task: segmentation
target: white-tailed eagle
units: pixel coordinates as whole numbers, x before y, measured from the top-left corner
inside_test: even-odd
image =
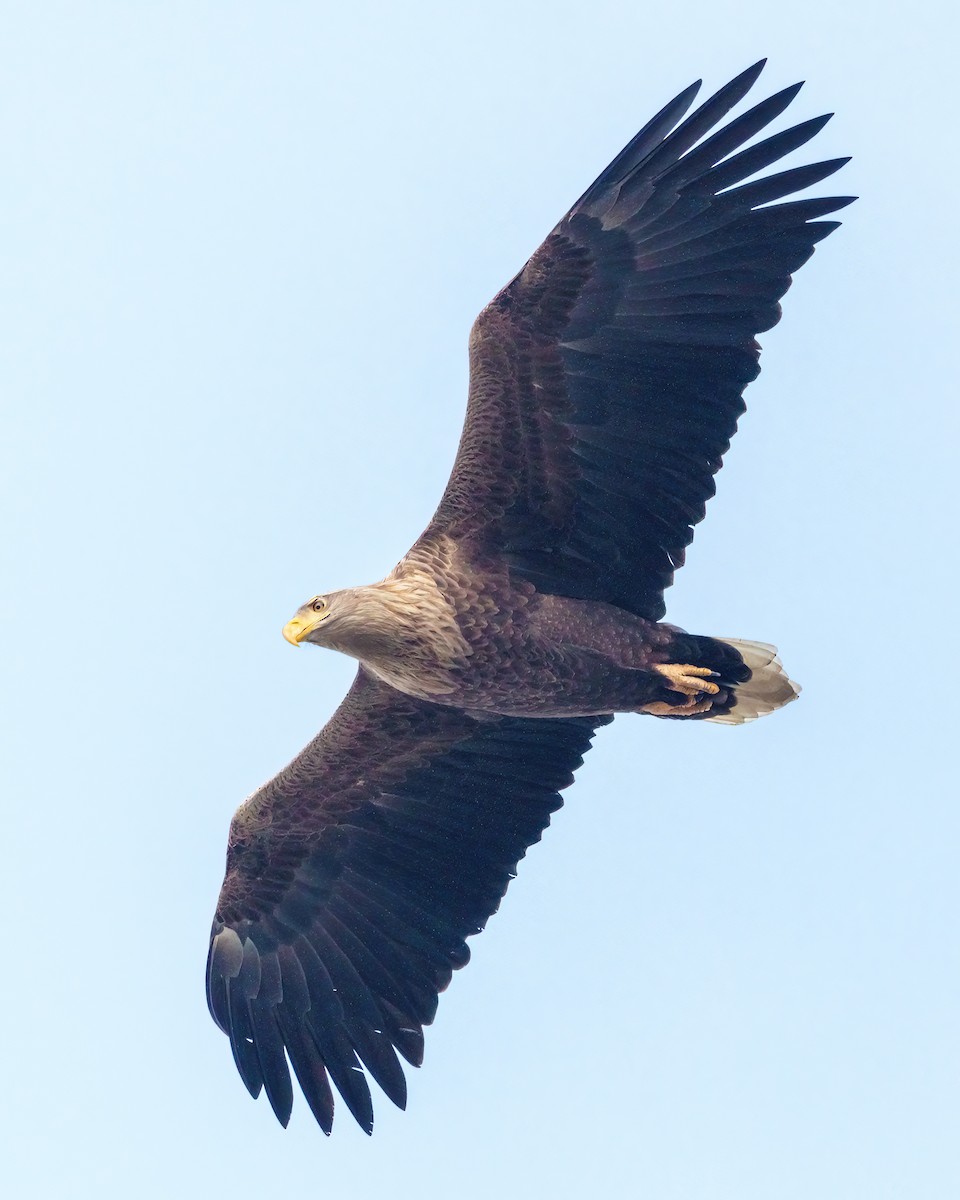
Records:
[[[213,924],[207,971],[209,1011],[228,1038],[242,1079],[254,1097],[263,1089],[282,1124],[292,1112],[291,1068],[321,1128],[331,1130],[334,1086],[365,1131],[374,1122],[367,1074],[401,1107],[407,1094],[400,1059],[417,1066],[440,993],[470,956],[466,942],[495,912],[525,850],[540,837],[598,728],[618,712],[738,724],[784,705],[797,695],[768,645],[685,633],[662,622],[665,589],[681,564],[743,410],[743,389],[759,374],[757,334],[776,324],[791,277],[839,222],[823,219],[851,198],[789,199],[839,169],[845,158],[755,176],[815,136],[828,118],[810,120],[743,147],[788,107],[799,84],[722,123],[761,73],[758,63],[685,117],[700,85],[690,86],[650,121],[578,200],[519,273],[479,315],[470,337],[470,386],[465,426],[450,480],[430,525],[399,565],[380,583],[314,597],[287,623],[285,637],[342,650],[360,663],[352,689],[326,727],[295,760],[241,806],[231,825],[225,877]]]

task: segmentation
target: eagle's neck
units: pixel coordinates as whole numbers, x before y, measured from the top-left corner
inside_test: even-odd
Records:
[[[328,645],[361,661],[372,673],[403,692],[424,697],[449,692],[453,686],[452,676],[470,655],[470,648],[459,628],[454,608],[430,574],[406,571],[401,575],[395,574],[378,583],[352,590],[350,620],[339,622],[336,631],[331,629]]]

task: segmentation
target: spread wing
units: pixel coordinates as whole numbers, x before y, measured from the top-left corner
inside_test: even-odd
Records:
[[[715,488],[713,481],[744,407],[741,393],[759,372],[756,334],[779,321],[781,300],[795,272],[839,222],[818,220],[853,199],[836,197],[771,204],[830,175],[848,160],[825,161],[743,182],[815,136],[828,118],[812,119],[742,150],[744,144],[785,110],[801,85],[777,94],[710,134],[755,82],[763,63],[740,75],[678,125],[696,95],[697,83],[664,108],[630,143],[565,216],[513,281],[482,311],[472,331],[470,392],[466,422],[451,480],[424,539],[445,533],[483,553],[504,556],[515,574],[544,591],[610,602],[652,620],[664,615],[663,595]]]
[[[329,1133],[333,1117],[332,1082],[363,1129],[372,1130],[372,1103],[361,1063],[395,1104],[405,1105],[405,1082],[397,1054],[416,1066],[422,1059],[423,1028],[435,1015],[439,993],[470,956],[464,939],[480,931],[497,907],[526,849],[540,837],[590,744],[594,729],[613,718],[525,719],[483,718],[408,698],[361,670],[349,694],[323,731],[285,770],[246,801],[232,820],[225,877],[214,920],[207,969],[207,1001],[215,1022],[228,1034],[239,1073],[254,1097],[263,1087],[280,1122],[288,1123],[293,1095],[288,1059],[318,1123]]]

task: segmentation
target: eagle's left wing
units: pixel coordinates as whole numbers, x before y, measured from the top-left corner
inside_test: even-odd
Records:
[[[800,86],[789,87],[724,124],[724,119],[757,80],[762,62],[733,80],[681,121],[699,85],[686,89],[645,126],[564,217],[520,272],[480,314],[471,333],[468,413],[451,479],[422,541],[453,539],[478,561],[494,558],[541,591],[611,603],[654,621],[664,614],[664,594],[714,491],[714,479],[744,409],[742,390],[759,373],[757,334],[780,320],[779,301],[816,244],[839,224],[822,218],[849,203],[851,197],[788,198],[834,173],[847,159],[823,161],[750,179],[814,137],[828,118],[808,120],[749,146],[749,141],[787,108]]]

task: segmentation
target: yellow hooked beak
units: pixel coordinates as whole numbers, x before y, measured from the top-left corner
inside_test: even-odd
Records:
[[[298,646],[301,639],[306,634],[306,625],[301,619],[295,617],[284,626],[282,632],[284,638],[294,646]]]
[[[293,645],[298,646],[303,640],[323,619],[326,614],[321,613],[308,616],[297,615],[284,626],[282,632],[285,639]]]

